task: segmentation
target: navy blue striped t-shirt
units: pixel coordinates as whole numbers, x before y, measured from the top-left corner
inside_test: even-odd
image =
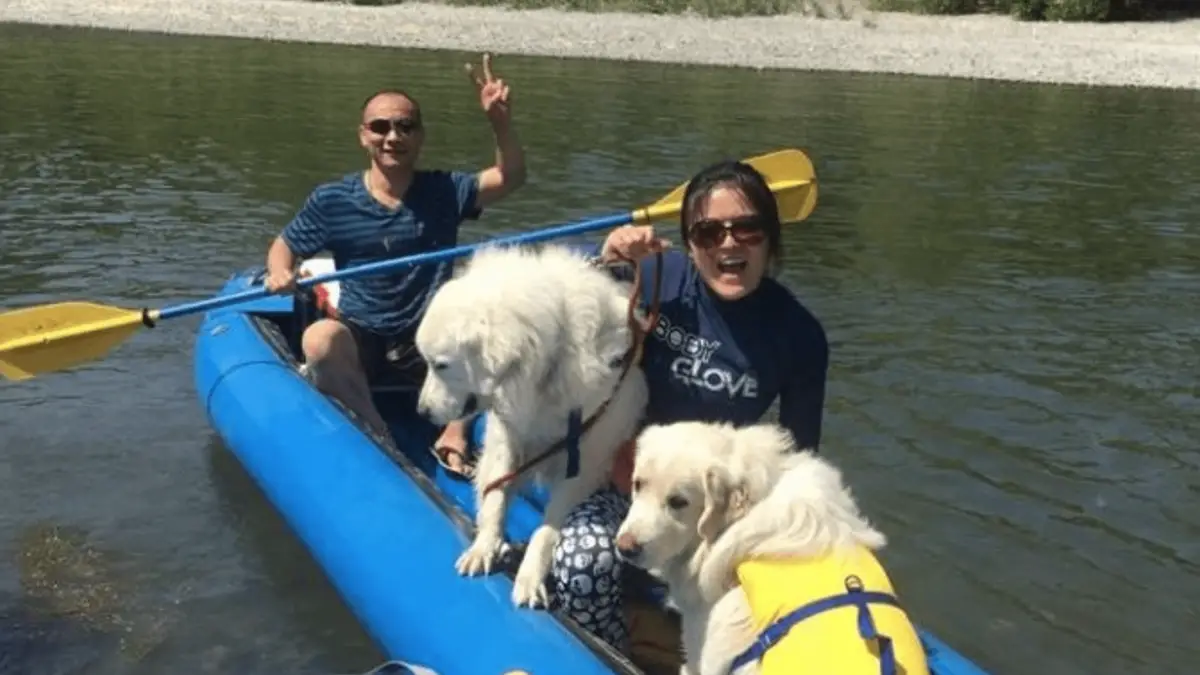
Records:
[[[283,229],[282,237],[295,256],[307,258],[323,250],[330,251],[338,269],[456,246],[460,222],[480,216],[480,210],[475,207],[478,185],[476,173],[418,170],[398,209],[389,209],[371,196],[359,171],[316,187],[294,219]],[[403,268],[396,271],[340,281],[339,311],[342,317],[376,334],[391,336],[415,329],[434,291],[452,272],[451,261]]]

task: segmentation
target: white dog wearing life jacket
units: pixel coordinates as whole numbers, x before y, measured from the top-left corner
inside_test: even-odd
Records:
[[[477,501],[477,534],[455,565],[462,575],[487,574],[506,550],[502,526],[509,494],[531,479],[547,485],[549,494],[542,525],[535,531],[515,577],[513,600],[518,606],[547,606],[548,594],[545,584],[562,523],[572,509],[609,480],[617,450],[635,435],[647,400],[647,384],[638,365],[624,366],[634,336],[628,322],[630,286],[589,263],[582,254],[558,245],[537,250],[526,248],[486,248],[475,255],[459,273],[436,292],[415,335],[416,346],[429,366],[419,397],[419,412],[442,424],[478,409],[488,411],[483,446],[474,477]],[[522,465],[568,437],[572,412],[578,412],[576,431],[595,416],[594,423],[581,434],[576,445],[569,444],[516,476]]]
[[[873,641],[863,640],[857,629],[855,605],[821,611],[798,623],[763,657],[748,656],[740,665],[734,662],[753,644],[771,620],[821,598],[846,595],[851,580],[862,581],[863,590],[892,593],[891,585],[872,552],[886,545],[886,539],[861,514],[838,469],[813,452],[798,451],[789,432],[774,424],[760,424],[739,429],[727,424],[686,422],[647,427],[637,439],[631,508],[617,534],[619,554],[665,580],[681,613],[685,655],[684,675],[727,675],[734,664],[738,675],[757,673],[877,675],[881,672]],[[915,630],[899,607],[869,604],[876,626],[893,640],[894,656],[907,675],[929,673]]]

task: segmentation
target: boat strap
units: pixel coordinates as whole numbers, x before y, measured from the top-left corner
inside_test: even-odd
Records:
[[[528,460],[512,471],[494,480],[485,486],[481,495],[485,495],[491,491],[509,484],[534,467],[560,452],[566,452],[568,459],[567,478],[572,478],[578,474],[580,457],[580,439],[604,413],[632,367],[640,363],[646,338],[652,332],[657,321],[660,309],[662,277],[662,252],[655,255],[655,275],[650,300],[650,311],[644,320],[638,317],[637,313],[642,293],[642,266],[636,262],[625,258],[620,260],[632,264],[634,270],[633,283],[628,306],[628,321],[631,331],[631,347],[620,359],[621,373],[613,392],[592,415],[580,423],[582,411],[578,409],[572,410],[569,418],[567,435],[542,452]]]

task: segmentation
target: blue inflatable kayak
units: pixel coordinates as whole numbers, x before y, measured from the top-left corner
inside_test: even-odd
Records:
[[[642,675],[659,671],[654,665],[636,665],[555,613],[513,607],[511,571],[475,578],[460,577],[453,566],[473,531],[473,493],[469,484],[443,470],[429,452],[437,430],[415,413],[412,386],[377,392],[377,403],[391,425],[395,446],[380,440],[341,405],[320,394],[299,371],[296,356],[303,327],[319,316],[310,298],[273,297],[206,314],[199,327],[194,352],[194,376],[199,401],[213,427],[322,568],[335,588],[388,658],[414,665],[433,675],[500,675],[514,670],[535,675]],[[541,495],[533,492],[512,501],[506,524],[509,541],[526,542],[540,519]],[[921,632],[934,675],[980,675],[983,671],[928,633]],[[227,295],[262,285],[262,268],[234,275],[221,290]],[[315,259],[316,273],[329,270]]]

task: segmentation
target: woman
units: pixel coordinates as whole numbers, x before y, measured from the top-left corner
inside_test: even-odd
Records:
[[[821,323],[781,284],[767,274],[781,265],[781,223],[775,199],[763,177],[752,166],[739,162],[722,162],[702,170],[686,186],[681,217],[681,234],[687,253],[675,251],[648,226],[625,226],[610,233],[599,252],[605,264],[627,259],[643,265],[644,288],[651,286],[655,252],[663,251],[661,313],[653,332],[646,337],[642,363],[651,391],[645,424],[698,420],[749,424],[758,421],[778,398],[780,423],[791,431],[800,447],[817,448],[820,435],[829,347]],[[615,475],[613,485],[593,495],[570,514],[555,552],[553,582],[556,605],[580,624],[621,651],[629,652],[627,628],[621,605],[621,565],[612,540],[629,507],[627,482],[632,466],[624,466],[624,476]]]

